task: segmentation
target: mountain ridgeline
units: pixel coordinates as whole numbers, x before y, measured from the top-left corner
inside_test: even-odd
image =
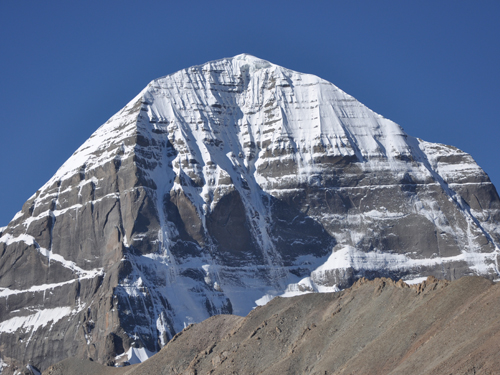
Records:
[[[226,375],[239,374],[335,375],[346,374],[463,375],[476,374],[497,375],[500,362],[498,351],[500,340],[500,285],[480,277],[466,277],[450,282],[430,277],[426,281],[409,286],[401,281],[379,278],[373,280],[359,279],[352,287],[336,293],[317,293],[287,298],[276,298],[266,305],[253,310],[245,317],[230,315],[219,315],[189,326],[178,334],[156,355],[140,364],[119,369],[108,367],[86,360],[71,358],[49,367],[43,375],[149,375],[200,374]]]
[[[471,156],[452,146],[430,143],[407,135],[399,125],[375,113],[332,84],[313,75],[295,72],[248,55],[241,55],[200,65],[154,80],[126,106],[99,128],[25,204],[0,235],[0,366],[7,375],[29,364],[41,370],[71,355],[110,365],[126,357],[145,356],[158,351],[186,326],[218,314],[233,314],[242,316],[276,296],[292,296],[312,292],[329,292],[347,288],[360,278],[388,277],[414,283],[431,276],[451,280],[472,274],[492,279],[499,278],[500,200],[493,184]]]

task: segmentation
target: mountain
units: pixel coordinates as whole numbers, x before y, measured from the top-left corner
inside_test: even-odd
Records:
[[[430,277],[420,284],[409,286],[403,282],[395,282],[389,279],[359,280],[349,289],[335,293],[311,294],[289,298],[276,298],[267,305],[254,310],[245,318],[232,315],[219,315],[184,329],[156,355],[139,365],[117,369],[103,366],[87,360],[69,359],[50,367],[43,375],[88,374],[115,375],[220,374],[319,374],[419,374],[496,374],[499,367],[498,347],[500,343],[500,285],[479,277],[465,277],[450,283]]]
[[[126,106],[99,128],[26,203],[0,235],[0,359],[7,374],[28,364],[41,370],[65,357],[76,356],[111,365],[127,352],[129,357],[143,359],[157,351],[186,326],[217,314],[243,315],[276,296],[340,290],[350,286],[359,278],[392,277],[415,283],[430,275],[451,280],[472,274],[497,279],[500,236],[500,200],[493,184],[471,156],[451,146],[429,143],[407,135],[399,125],[375,113],[332,84],[313,75],[298,73],[248,55],[240,55],[195,66],[153,81]]]

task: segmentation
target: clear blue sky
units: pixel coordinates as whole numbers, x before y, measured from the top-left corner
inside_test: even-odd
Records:
[[[454,145],[471,154],[500,188],[500,126],[498,117],[500,93],[500,1],[400,1],[369,0],[319,1],[126,1],[0,1],[0,166],[0,226],[6,225],[27,199],[50,178],[63,163],[96,129],[130,100],[152,79],[207,61],[243,53],[248,53],[297,71],[315,74],[333,83],[375,111],[399,123],[408,134],[430,141]]]

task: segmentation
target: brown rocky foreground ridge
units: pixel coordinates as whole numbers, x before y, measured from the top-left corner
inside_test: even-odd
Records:
[[[188,327],[174,337],[160,352],[141,364],[122,368],[110,368],[87,360],[68,359],[48,368],[43,375],[84,374],[101,375],[198,374],[498,374],[500,370],[500,285],[480,277],[467,277],[451,282],[429,277],[424,283],[409,286],[402,281],[397,282],[384,278],[372,280],[361,279],[350,288],[340,292],[324,294],[309,294],[291,298],[275,298],[265,306],[256,308],[246,317],[219,315]]]

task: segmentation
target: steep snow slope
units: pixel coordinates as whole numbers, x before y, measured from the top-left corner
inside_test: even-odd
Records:
[[[247,314],[255,305],[265,303],[275,296],[338,290],[347,287],[360,277],[388,276],[413,281],[429,275],[451,279],[474,273],[497,279],[500,235],[500,202],[494,186],[469,155],[450,146],[433,144],[408,136],[397,124],[375,113],[332,84],[314,76],[295,72],[248,55],[240,55],[180,71],[153,81],[144,90],[89,138],[43,187],[24,206],[0,237],[0,322],[5,349],[2,360],[14,367],[29,360],[42,368],[67,355],[87,356],[109,364],[132,348],[144,347],[154,353],[186,325],[219,313]],[[34,311],[44,317],[44,325],[17,324],[15,329],[5,322],[15,318],[29,322]],[[36,345],[36,338],[58,339],[59,349]],[[49,312],[58,311],[51,321]]]

